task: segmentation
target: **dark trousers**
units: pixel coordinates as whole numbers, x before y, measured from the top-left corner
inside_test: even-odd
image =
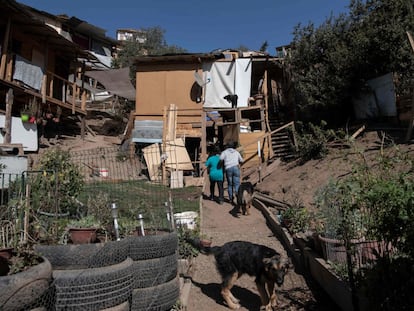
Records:
[[[214,198],[215,188],[216,183],[218,187],[219,197],[219,201],[224,201],[224,190],[223,181],[214,181],[210,180],[210,197]]]

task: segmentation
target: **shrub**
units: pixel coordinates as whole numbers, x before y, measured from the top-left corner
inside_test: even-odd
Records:
[[[325,158],[328,153],[328,147],[327,143],[332,140],[338,138],[341,133],[340,132],[336,133],[335,131],[330,129],[326,129],[327,124],[325,121],[321,121],[320,125],[315,125],[311,123],[306,124],[306,125],[300,122],[297,123],[297,148],[298,152],[297,156],[302,164],[310,160],[315,159],[320,159]]]
[[[33,173],[30,177],[31,187],[32,205],[34,209],[49,213],[69,214],[71,215],[76,214],[78,204],[76,200],[84,185],[84,180],[79,167],[71,162],[70,153],[59,148],[54,148],[46,151],[41,157]]]

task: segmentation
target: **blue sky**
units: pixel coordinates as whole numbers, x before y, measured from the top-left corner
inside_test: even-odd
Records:
[[[332,14],[336,16],[340,13],[348,13],[349,0],[262,0],[257,2],[244,0],[237,1],[219,0],[200,1],[196,0],[115,0],[20,0],[19,2],[53,14],[65,14],[73,16],[106,30],[109,37],[116,38],[116,29],[123,28],[129,28],[138,29],[158,26],[165,30],[165,37],[167,44],[181,47],[192,53],[203,53],[218,49],[236,48],[242,45],[254,50],[258,50],[266,40],[269,44],[268,51],[271,55],[275,55],[275,47],[288,44],[293,38],[292,34],[295,24],[307,25],[311,21],[317,26]]]

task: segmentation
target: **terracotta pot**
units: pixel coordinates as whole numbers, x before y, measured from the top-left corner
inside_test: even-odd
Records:
[[[85,244],[94,243],[97,239],[97,229],[95,228],[72,228],[70,229],[69,230],[70,238],[73,244]]]
[[[3,259],[9,260],[12,256],[12,255],[14,248],[10,248],[12,247],[8,248],[1,248],[0,251],[0,257],[5,258]]]
[[[346,251],[345,244],[344,240],[335,239],[333,238],[329,238],[319,235],[318,237],[321,242],[323,257],[325,260],[329,260],[335,262],[346,263]],[[356,261],[360,256],[361,250],[360,244],[362,240],[353,239],[350,244],[355,247],[355,251],[351,258]]]

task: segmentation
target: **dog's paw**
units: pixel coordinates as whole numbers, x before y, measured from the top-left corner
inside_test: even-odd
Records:
[[[264,306],[263,305],[260,307],[260,311],[272,311],[274,310],[270,303]]]

